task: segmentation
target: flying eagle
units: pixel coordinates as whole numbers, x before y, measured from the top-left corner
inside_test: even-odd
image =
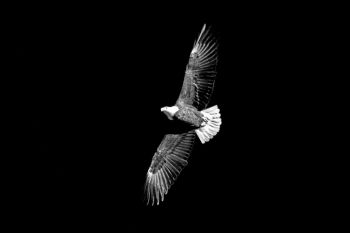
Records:
[[[209,32],[204,25],[198,38],[195,42],[186,68],[184,80],[180,94],[174,106],[161,108],[161,111],[171,120],[176,119],[187,123],[191,125],[195,128],[187,132],[176,134],[166,134],[160,144],[152,159],[151,165],[148,170],[145,186],[145,190],[148,204],[163,201],[166,194],[182,170],[187,164],[187,160],[190,154],[197,134],[199,139],[203,144],[211,139],[219,132],[221,123],[220,111],[217,105],[207,108],[207,104],[209,103],[214,86],[216,73],[217,57],[217,42]]]

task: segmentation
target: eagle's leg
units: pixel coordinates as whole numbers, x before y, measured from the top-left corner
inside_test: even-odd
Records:
[[[203,123],[202,121],[201,126],[205,126],[209,121],[210,119],[206,116],[205,115],[202,117]]]

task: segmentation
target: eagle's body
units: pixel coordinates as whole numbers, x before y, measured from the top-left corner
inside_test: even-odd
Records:
[[[217,45],[206,29],[205,31],[205,24],[191,52],[189,61],[186,67],[185,76],[180,94],[174,106],[170,107],[164,107],[160,110],[165,113],[169,120],[173,120],[174,117],[179,120],[189,124],[195,127],[195,129],[179,134],[166,134],[153,157],[152,161],[147,173],[147,178],[145,186],[148,201],[152,200],[152,205],[156,201],[158,205],[160,200],[164,201],[164,196],[174,182],[181,171],[187,164],[187,160],[191,152],[196,136],[197,135],[202,143],[207,142],[215,136],[219,131],[221,123],[221,115],[217,106],[206,108],[209,102],[214,86],[216,73],[217,55]]]
[[[184,106],[180,106],[178,111],[176,112],[174,116],[179,120],[183,121],[191,125],[195,126],[199,128],[204,120],[203,118],[203,114],[194,107],[189,105],[182,105]]]

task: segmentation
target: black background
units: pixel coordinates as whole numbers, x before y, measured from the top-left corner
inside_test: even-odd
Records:
[[[212,9],[199,13],[191,10],[177,11],[168,6],[165,10],[133,10],[120,7],[78,7],[50,8],[15,20],[13,47],[15,98],[19,103],[16,108],[22,113],[17,117],[24,125],[23,142],[14,146],[26,152],[14,157],[18,165],[12,175],[19,179],[14,193],[24,218],[33,219],[30,224],[47,225],[47,229],[65,229],[70,225],[80,228],[107,228],[115,230],[122,228],[135,232],[166,229],[172,230],[213,228],[246,229],[276,226],[282,222],[300,221],[299,203],[306,193],[294,188],[303,168],[293,166],[302,163],[300,151],[296,153],[295,145],[301,143],[290,131],[300,116],[291,110],[299,94],[293,87],[299,80],[293,67],[303,66],[303,62],[292,59],[307,42],[305,34],[308,26],[296,29],[297,16],[283,17],[288,12],[282,8],[279,13],[248,7],[238,6],[224,10]],[[145,206],[143,186],[152,157],[164,134],[177,125],[160,112],[160,107],[173,105],[178,97],[190,51],[204,23],[210,25],[220,44],[217,81],[210,105],[217,104],[221,110],[223,124],[219,134],[209,143],[202,145],[197,141],[188,164],[160,206]]]

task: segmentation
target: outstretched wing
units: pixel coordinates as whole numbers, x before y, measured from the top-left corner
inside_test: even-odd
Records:
[[[145,190],[147,198],[147,204],[152,202],[152,206],[156,202],[158,206],[160,200],[163,201],[164,197],[167,193],[171,186],[177,178],[181,171],[187,164],[187,160],[191,152],[195,137],[195,133],[194,130],[188,131],[190,132],[179,134],[169,134],[165,135],[162,141],[152,159],[152,161],[147,173],[147,176],[145,186]]]
[[[214,86],[216,74],[217,56],[217,50],[218,46],[215,38],[212,38],[212,36],[206,28],[206,25],[204,25],[200,34],[198,38],[195,43],[190,55],[189,61],[186,68],[184,80],[181,92],[177,102],[178,105],[186,104],[195,106],[199,110],[205,109],[210,100],[211,96]]]

